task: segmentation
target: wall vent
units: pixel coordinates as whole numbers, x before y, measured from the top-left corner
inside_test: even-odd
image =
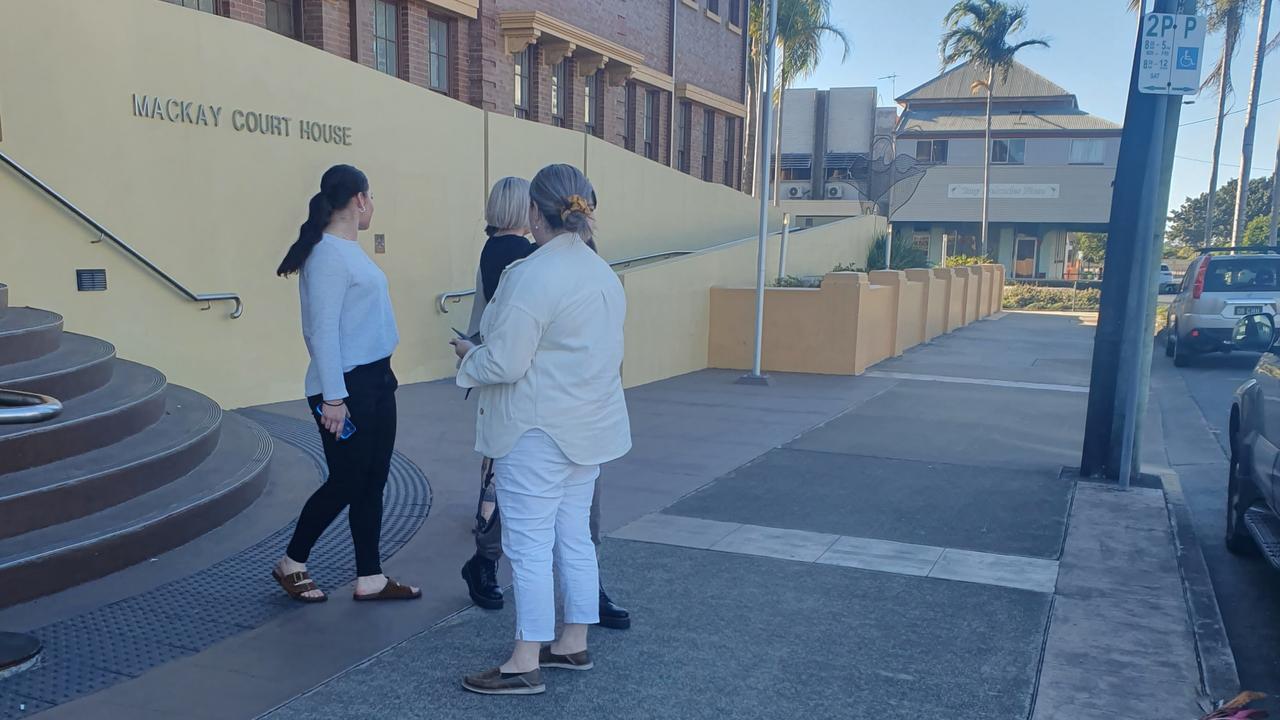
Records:
[[[81,292],[95,292],[107,290],[107,282],[105,269],[78,269],[76,272],[76,278],[77,290]]]

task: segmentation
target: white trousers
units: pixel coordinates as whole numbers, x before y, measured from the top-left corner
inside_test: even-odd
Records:
[[[568,459],[549,435],[539,429],[524,433],[508,456],[494,460],[495,485],[502,514],[502,546],[513,570],[516,598],[516,640],[548,642],[555,638],[555,602],[553,567],[559,572],[563,603],[563,621],[568,624],[593,624],[598,622],[599,586],[597,559],[589,528],[590,509],[599,466],[579,466]]]

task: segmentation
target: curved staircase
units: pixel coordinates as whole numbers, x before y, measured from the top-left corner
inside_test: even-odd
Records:
[[[225,414],[213,400],[188,389],[169,384],[159,370],[117,358],[111,343],[63,331],[62,317],[49,311],[8,306],[8,289],[0,284],[0,388],[50,395],[64,404],[60,416],[35,424],[0,424],[0,607],[12,605],[98,578],[177,547],[219,525],[252,503],[264,489],[273,441],[261,427],[237,415]]]

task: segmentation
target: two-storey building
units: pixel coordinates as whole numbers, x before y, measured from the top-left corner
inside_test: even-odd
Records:
[[[707,181],[741,188],[746,86],[746,0],[167,0],[173,3],[253,24],[477,107],[590,134]]]
[[[988,246],[987,254],[1001,263],[1012,277],[1062,278],[1074,232],[1106,232],[1122,127],[1081,110],[1074,94],[1017,62],[1004,77],[997,71],[993,100]],[[985,119],[985,96],[972,90],[975,80],[985,80],[986,71],[965,63],[896,98],[903,111],[895,133],[896,153],[913,155],[925,174],[896,184],[889,210],[894,235],[928,247],[930,261],[941,262],[946,256],[978,254],[981,234]]]

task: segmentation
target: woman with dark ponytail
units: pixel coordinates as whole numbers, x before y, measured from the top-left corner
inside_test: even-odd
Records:
[[[358,244],[358,232],[369,228],[374,209],[366,175],[350,165],[336,165],[323,174],[319,192],[310,199],[308,216],[276,272],[283,278],[298,272],[303,334],[310,358],[305,381],[307,400],[320,430],[329,476],[304,505],[287,551],[272,570],[273,577],[292,598],[309,603],[328,599],[309,576],[305,565],[314,543],[343,509],[349,508],[349,521],[355,552],[357,577],[354,598],[358,600],[414,599],[421,596],[419,589],[400,584],[382,574],[379,551],[383,496],[396,436],[396,381],[389,360],[399,340],[385,275]]]

